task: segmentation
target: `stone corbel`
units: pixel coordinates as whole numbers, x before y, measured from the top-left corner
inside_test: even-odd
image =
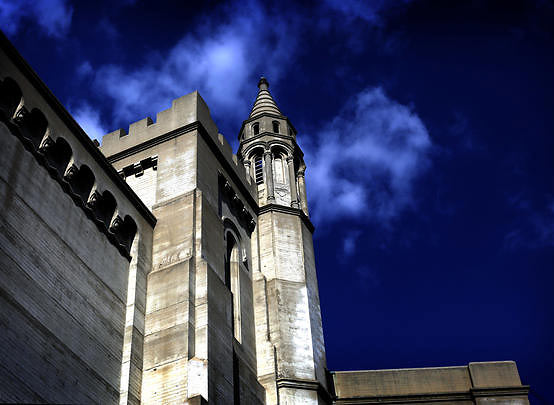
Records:
[[[120,229],[123,224],[123,219],[118,215],[116,215],[111,222],[109,227],[109,231],[113,233],[115,233]]]
[[[25,106],[21,106],[21,107],[16,113],[13,120],[16,124],[20,125],[25,121],[29,114],[29,113]]]
[[[38,150],[41,154],[45,154],[53,147],[55,143],[53,139],[49,136],[47,135],[42,141],[38,149]]]
[[[86,204],[90,209],[93,209],[97,206],[99,202],[101,197],[100,193],[97,192],[99,191],[94,190],[90,195]]]
[[[68,182],[70,182],[73,180],[74,180],[78,173],[78,169],[79,170],[75,164],[70,164],[66,170],[63,176],[63,179]]]
[[[135,177],[139,177],[143,175],[144,174],[144,170],[142,165],[139,161],[139,163],[134,164],[133,170],[135,175]]]

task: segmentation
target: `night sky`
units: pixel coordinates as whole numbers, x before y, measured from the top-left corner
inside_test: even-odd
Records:
[[[463,365],[471,361],[516,360],[524,384],[531,384],[531,403],[554,403],[554,101],[554,7],[551,1],[363,1],[331,0],[309,3],[203,2],[198,9],[178,1],[113,1],[29,0],[0,0],[0,27],[62,103],[93,138],[169,108],[172,100],[197,89],[205,100],[219,129],[236,148],[241,121],[247,118],[256,95],[258,78],[265,74],[277,104],[299,131],[298,141],[306,155],[309,204],[316,231],[314,237],[328,366],[332,370],[394,368]]]

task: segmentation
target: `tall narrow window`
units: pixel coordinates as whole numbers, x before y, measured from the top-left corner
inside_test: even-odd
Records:
[[[240,293],[239,248],[237,242],[231,233],[227,233],[227,251],[225,265],[225,282],[228,288],[230,289],[232,297],[233,326],[233,335],[237,341],[241,342],[241,318]]]
[[[255,178],[256,184],[262,184],[263,182],[263,167],[262,156],[256,156],[255,159]]]
[[[285,183],[284,177],[283,164],[283,160],[280,154],[276,154],[274,161],[273,159],[274,168],[273,169],[275,181],[278,183]]]
[[[254,135],[258,135],[260,131],[259,123],[254,123],[252,126],[253,133]]]
[[[279,133],[279,123],[278,121],[274,121],[272,122],[273,126],[273,132],[275,133]]]

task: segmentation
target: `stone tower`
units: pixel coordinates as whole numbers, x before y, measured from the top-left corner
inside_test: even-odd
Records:
[[[325,371],[326,365],[319,299],[312,239],[313,227],[308,216],[304,176],[305,168],[302,152],[296,142],[296,131],[287,117],[283,115],[269,92],[269,82],[262,77],[258,83],[259,90],[250,115],[243,123],[239,135],[240,146],[237,154],[251,180],[256,186],[259,209],[257,226],[252,238],[255,314],[258,379],[265,388],[267,404],[320,404],[328,402]]]
[[[101,148],[89,138],[0,31],[0,185],[0,372],[0,403],[203,404],[261,405],[414,403],[474,405],[499,404],[528,405],[529,386],[521,384],[515,362],[482,362],[456,367],[326,372],[322,329],[312,241],[313,227],[308,217],[302,152],[296,143],[296,131],[274,102],[263,77],[251,114],[242,126],[237,156],[212,121],[208,107],[196,91],[173,101],[171,108],[157,114],[155,122],[148,117],[104,136]]]

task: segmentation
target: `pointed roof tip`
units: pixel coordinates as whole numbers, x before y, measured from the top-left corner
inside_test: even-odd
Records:
[[[269,88],[269,84],[266,78],[262,75],[258,83],[258,88],[261,90],[266,90]],[[261,87],[263,86],[264,88]]]
[[[251,112],[249,118],[251,118],[262,113],[270,113],[279,115],[283,115],[282,114],[273,98],[272,97],[268,89],[269,88],[269,84],[266,78],[263,75],[258,82],[258,86],[259,90]]]

